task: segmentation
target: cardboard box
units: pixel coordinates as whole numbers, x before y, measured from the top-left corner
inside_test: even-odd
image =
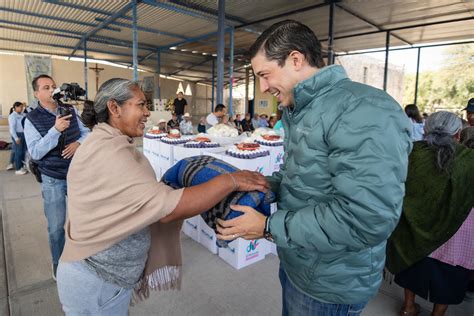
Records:
[[[229,243],[227,248],[219,248],[218,256],[236,269],[240,269],[264,259],[267,252],[267,245],[264,241],[262,244],[263,239],[249,240],[245,240],[241,238],[237,238],[237,239]]]
[[[158,181],[161,177],[161,171],[159,163],[159,158],[160,144],[161,142],[157,139],[153,139],[143,138],[143,152],[145,156],[149,161],[155,173],[157,179]]]
[[[207,155],[208,153],[217,152],[222,152],[223,148],[222,147],[210,148],[187,148],[183,146],[185,145],[182,145],[178,146],[174,146],[173,159],[173,164],[174,164],[180,160],[190,157],[196,156]]]
[[[160,141],[159,158],[159,166],[161,170],[161,175],[162,175],[172,166],[173,162],[173,154],[174,152],[173,147],[175,146],[161,142]]]
[[[252,159],[242,159],[233,157],[225,154],[225,151],[221,152],[213,153],[208,153],[208,155],[218,158],[232,165],[241,170],[257,171],[261,173],[266,176],[271,175],[270,168],[270,156],[260,157]]]
[[[280,170],[280,165],[283,164],[283,160],[284,154],[283,146],[267,146],[261,145],[261,147],[270,151],[270,174],[273,174],[272,173]]]
[[[199,243],[201,244],[208,249],[211,253],[216,254],[218,253],[218,248],[216,242],[216,235],[213,229],[210,228],[205,222],[202,218],[203,217],[199,216]]]
[[[200,221],[199,223],[200,216],[194,216],[194,217],[184,220],[182,228],[183,233],[185,234],[192,239],[197,242],[199,242],[199,241]]]

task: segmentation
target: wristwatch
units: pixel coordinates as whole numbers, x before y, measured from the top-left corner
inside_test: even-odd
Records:
[[[270,231],[269,222],[270,216],[267,216],[265,220],[265,226],[264,228],[263,237],[267,240],[271,242],[275,242],[274,241],[273,237]]]

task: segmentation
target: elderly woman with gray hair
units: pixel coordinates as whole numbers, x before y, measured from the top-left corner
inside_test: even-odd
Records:
[[[245,171],[223,174],[203,184],[176,190],[156,180],[153,170],[147,159],[134,147],[133,138],[143,136],[145,124],[150,114],[146,106],[145,96],[137,84],[125,79],[111,79],[103,84],[96,95],[95,102],[86,104],[82,117],[84,123],[93,130],[76,152],[68,172],[68,218],[65,226],[66,242],[60,261],[57,278],[58,293],[65,313],[69,315],[127,315],[133,288],[138,299],[148,296],[148,288],[166,289],[179,288],[181,277],[180,227],[182,219],[194,216],[212,207],[233,191],[268,190],[264,177],[254,172]]]
[[[414,147],[409,159],[408,175],[402,215],[398,225],[388,241],[387,248],[387,269],[395,275],[395,282],[405,289],[405,303],[399,315],[417,315],[420,311],[419,305],[415,303],[415,295],[428,299],[434,304],[432,316],[444,315],[449,304],[460,304],[463,300],[468,286],[470,270],[474,270],[474,214],[472,210],[474,203],[474,195],[472,191],[474,184],[474,150],[458,143],[462,125],[461,119],[451,112],[440,111],[430,116],[425,123],[425,141],[414,142]]]

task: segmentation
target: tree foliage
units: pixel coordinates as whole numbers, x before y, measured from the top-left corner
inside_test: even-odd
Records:
[[[419,73],[419,79],[417,104],[421,112],[433,112],[437,110],[444,109],[459,112],[465,107],[468,99],[474,97],[474,44],[465,44],[463,45],[454,45],[445,49],[443,53],[444,57],[444,61],[441,67],[435,71],[427,71]],[[413,103],[414,99],[416,74],[406,74],[404,82],[404,91],[403,104]]]

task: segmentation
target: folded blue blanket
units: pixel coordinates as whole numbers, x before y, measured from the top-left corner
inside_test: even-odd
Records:
[[[235,167],[219,159],[208,156],[197,156],[188,158],[179,161],[163,175],[162,180],[165,184],[174,188],[179,188],[188,187],[206,182],[219,175],[234,172],[240,170]],[[251,192],[233,192],[212,208],[201,214],[202,217],[208,226],[215,230],[218,218],[228,220],[242,215],[242,212],[231,210],[230,205],[238,204],[239,205],[250,206],[266,216],[270,216],[270,204],[275,200],[275,196],[271,191],[264,193],[256,191]],[[218,246],[225,247],[228,243],[219,241]]]

